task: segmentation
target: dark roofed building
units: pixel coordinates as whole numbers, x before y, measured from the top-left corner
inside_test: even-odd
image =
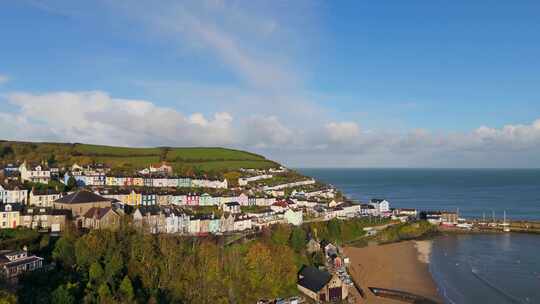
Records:
[[[298,275],[298,279],[297,286],[300,291],[314,300],[323,302],[332,301],[339,301],[347,298],[348,294],[348,287],[335,275],[333,276],[326,271],[319,270],[318,268],[311,266],[303,266]]]
[[[2,275],[9,279],[13,279],[27,271],[32,271],[41,268],[42,264],[43,258],[35,256],[28,256],[26,250],[0,250],[0,275]]]
[[[92,208],[104,208],[111,207],[111,200],[108,199],[87,190],[80,190],[67,195],[53,202],[53,207],[56,209],[66,209],[71,210],[75,217],[81,216],[85,213]]]
[[[241,207],[239,203],[237,202],[229,202],[222,205],[222,208],[224,212],[228,212],[232,214],[236,214],[241,212]]]

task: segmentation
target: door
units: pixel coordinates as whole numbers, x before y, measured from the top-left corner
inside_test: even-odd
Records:
[[[341,287],[338,287],[334,288],[330,288],[329,291],[329,297],[330,301],[342,300],[341,299],[342,293],[342,291]]]

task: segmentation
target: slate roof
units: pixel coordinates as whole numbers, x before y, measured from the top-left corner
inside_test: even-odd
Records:
[[[158,215],[160,214],[162,210],[161,210],[160,206],[151,205],[149,206],[140,206],[138,209],[141,214],[142,215],[144,216],[148,214],[151,215]]]
[[[0,212],[13,212],[17,211],[22,212],[20,211],[24,210],[24,205],[20,203],[8,203],[4,204],[0,204]],[[6,210],[9,209],[8,206],[12,207],[10,211]]]
[[[224,204],[230,207],[234,206],[238,206],[241,205],[237,202],[229,202]]]
[[[63,215],[67,217],[71,216],[72,212],[71,210],[63,209],[56,209],[45,207],[41,207],[34,206],[27,208],[27,210],[22,214],[25,215]]]
[[[55,201],[56,203],[73,204],[89,203],[100,202],[110,201],[110,200],[103,197],[87,190],[81,190],[67,195]]]
[[[30,256],[28,257],[19,259],[12,261],[6,262],[4,265],[9,268],[14,267],[16,267],[20,265],[27,264],[41,260],[43,260],[43,258],[35,256]]]
[[[93,207],[89,209],[84,215],[85,218],[91,218],[100,219],[104,217],[111,209],[110,207],[105,208],[101,208]]]
[[[54,189],[46,189],[40,190],[36,189],[32,189],[32,194],[35,195],[56,195],[60,194],[60,192]]]
[[[303,266],[299,273],[299,278],[298,285],[302,286],[316,293],[317,293],[331,280],[331,276],[328,272],[320,270],[312,266]]]

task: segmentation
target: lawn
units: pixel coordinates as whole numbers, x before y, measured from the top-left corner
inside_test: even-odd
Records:
[[[230,149],[220,148],[171,148],[168,152],[166,157],[168,161],[174,162],[175,161],[189,161],[212,160],[229,160],[233,161],[246,160],[265,160],[265,158],[259,155],[243,151]]]
[[[158,156],[158,157],[162,154],[163,148],[139,148],[123,147],[105,146],[97,145],[79,144],[75,144],[73,150],[74,154],[80,153],[81,155],[96,156],[120,156],[124,157],[129,156]]]
[[[60,166],[69,166],[74,163],[85,164],[93,162],[106,164],[120,171],[131,171],[147,167],[151,164],[167,161],[176,169],[183,168],[183,172],[194,170],[200,173],[222,173],[242,168],[265,169],[279,166],[280,165],[259,155],[244,151],[215,147],[204,148],[200,147],[171,148],[167,147],[143,148],[120,147],[88,144],[15,142],[9,141],[0,141],[0,163],[8,163],[19,160],[26,160],[30,162],[48,161]]]

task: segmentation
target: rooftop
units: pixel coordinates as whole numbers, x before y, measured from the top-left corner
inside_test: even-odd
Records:
[[[331,279],[331,276],[329,272],[319,270],[319,269],[312,266],[303,266],[299,273],[298,285],[302,286],[316,293],[320,291]]]
[[[103,197],[87,190],[81,190],[67,195],[55,201],[56,203],[73,204],[91,203],[100,202],[105,202],[110,201],[110,200]]]

